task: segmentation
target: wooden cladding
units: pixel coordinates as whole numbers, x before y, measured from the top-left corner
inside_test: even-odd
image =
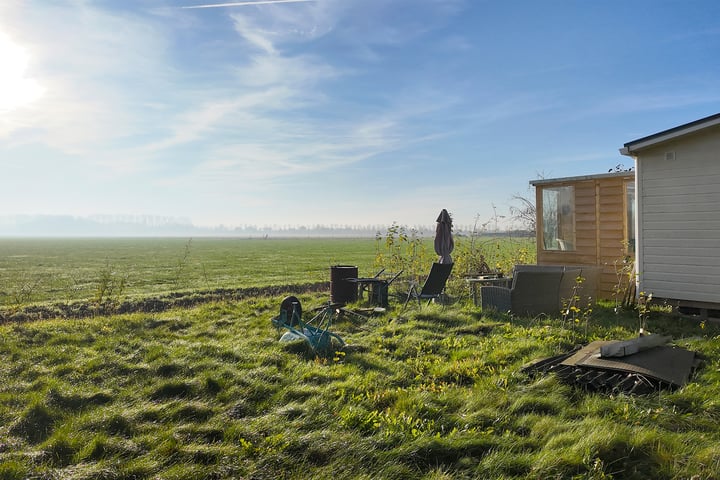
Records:
[[[628,184],[634,184],[634,172],[624,172],[624,175],[600,175],[596,177],[581,177],[577,180],[571,179],[563,179],[554,184],[551,179],[536,183],[536,198],[538,202],[537,228],[538,234],[538,265],[586,265],[600,267],[599,298],[611,299],[617,280],[616,270],[626,255],[632,255],[627,246],[630,239],[634,237],[629,212],[635,211],[629,205]],[[541,201],[543,197],[542,190],[546,188],[555,188],[572,186],[574,191],[575,224],[574,228],[575,236],[574,250],[570,251],[549,250],[544,248]]]

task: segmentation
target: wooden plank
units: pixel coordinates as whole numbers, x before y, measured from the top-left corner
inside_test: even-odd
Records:
[[[596,208],[594,204],[583,208],[576,208],[575,211],[575,216],[579,215],[594,216],[596,212]]]
[[[625,245],[621,239],[616,239],[613,241],[603,241],[603,242],[599,249],[600,257],[604,259],[614,259],[626,257],[627,253],[625,247]]]
[[[595,226],[595,222],[579,222],[576,226],[576,236],[579,236],[586,235],[584,236],[593,235],[593,237],[596,230]]]
[[[613,202],[607,201],[609,202],[600,202],[599,206],[602,212],[623,212],[625,203],[622,201]]]
[[[595,256],[595,250],[594,246],[585,246],[582,248],[577,248],[573,253],[579,257],[590,257],[594,258]]]
[[[588,230],[595,231],[596,227],[595,215],[590,216],[588,215],[581,215],[576,218],[576,226],[575,224],[576,231],[581,230]]]
[[[604,199],[600,202],[600,206],[607,210],[615,208],[616,209],[622,210],[625,203],[621,195],[617,195],[617,196],[612,198]]]
[[[594,230],[582,230],[576,232],[576,243],[580,242],[584,242],[593,241],[594,243],[595,237],[594,233],[595,234]]]
[[[612,241],[617,240],[624,240],[624,231],[620,229],[602,229],[600,232],[600,236],[601,240],[608,240]],[[601,243],[605,243],[604,241]]]
[[[588,238],[576,238],[576,249],[583,249],[589,251],[595,251],[597,246],[594,238],[586,237]]]
[[[604,204],[599,205],[597,210],[597,214],[602,217],[605,216],[617,216],[621,218],[624,214],[624,203],[612,204],[602,203]]]
[[[622,212],[602,212],[599,216],[599,225],[601,230],[609,226],[612,228],[623,228],[624,222],[624,216]]]
[[[600,252],[600,257],[603,262],[618,260],[623,259],[626,255],[625,251],[621,242],[620,241],[616,247],[601,247]]]
[[[606,243],[602,240],[610,240],[611,242],[617,240],[622,241],[625,237],[624,231],[621,227],[617,227],[613,226],[613,228],[604,228],[599,231],[600,240],[602,245]]]
[[[619,257],[624,255],[626,251],[624,241],[620,236],[615,238],[605,238],[601,239],[601,244],[598,249],[601,257]]]
[[[590,255],[576,254],[573,252],[562,252],[558,253],[545,251],[543,255],[538,254],[538,264],[545,265],[595,265],[595,255]]]
[[[596,246],[595,239],[591,237],[586,237],[582,238],[576,238],[576,249],[584,249],[588,251],[596,251]]]
[[[624,193],[624,189],[622,185],[615,186],[600,186],[599,198],[603,201],[611,201],[614,199],[620,197],[621,199]]]
[[[591,203],[595,203],[595,191],[584,192],[580,192],[575,189],[575,205],[579,204],[586,205]]]

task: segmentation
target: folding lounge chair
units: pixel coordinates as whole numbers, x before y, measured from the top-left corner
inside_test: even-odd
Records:
[[[443,264],[435,262],[432,266],[431,270],[421,289],[418,293],[416,284],[411,285],[403,310],[405,309],[411,298],[417,299],[419,306],[422,299],[427,299],[429,304],[432,300],[440,297],[443,293],[454,264],[452,263]]]

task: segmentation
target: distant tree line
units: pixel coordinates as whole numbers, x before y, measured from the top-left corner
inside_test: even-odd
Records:
[[[19,215],[17,216],[0,216],[0,236],[70,236],[224,236],[258,238],[303,237],[322,237],[373,238],[386,232],[390,225],[379,224],[352,225],[330,224],[294,225],[281,224],[228,226],[222,225],[210,227],[194,226],[188,218],[138,215],[99,215],[88,217],[57,215]],[[453,232],[459,236],[481,233],[485,235],[508,234],[507,230],[488,229],[486,225],[481,232],[475,232],[477,225],[456,225]],[[432,237],[435,233],[435,224],[406,226],[416,231],[419,236]],[[523,235],[524,231],[520,229],[511,231],[516,235]]]

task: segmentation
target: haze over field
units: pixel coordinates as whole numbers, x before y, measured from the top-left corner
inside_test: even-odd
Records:
[[[371,237],[375,238],[378,234],[385,235],[393,224],[315,224],[307,225],[285,224],[254,224],[201,226],[194,225],[189,218],[136,215],[98,215],[89,217],[29,215],[0,216],[0,237],[98,237],[131,236],[194,237],[246,237],[251,238],[316,237],[356,238]],[[526,230],[514,230],[500,229],[501,220],[469,224],[454,224],[453,229],[455,235],[466,235],[479,234],[485,236],[510,235],[516,237],[529,236],[533,234]],[[435,235],[436,224],[398,225],[404,228],[409,235],[431,237]]]
[[[532,196],[527,183],[538,176],[555,177],[602,173],[630,160],[617,152],[625,142],[719,112],[720,3],[713,1],[612,0],[603,2],[432,0],[342,0],[234,2],[226,7],[199,0],[3,0],[0,4],[0,154],[3,184],[0,190],[0,216],[33,215],[82,217],[125,215],[185,219],[196,227],[259,225],[431,225],[442,208],[448,208],[458,225],[497,218],[510,229],[507,210],[513,193]]]

